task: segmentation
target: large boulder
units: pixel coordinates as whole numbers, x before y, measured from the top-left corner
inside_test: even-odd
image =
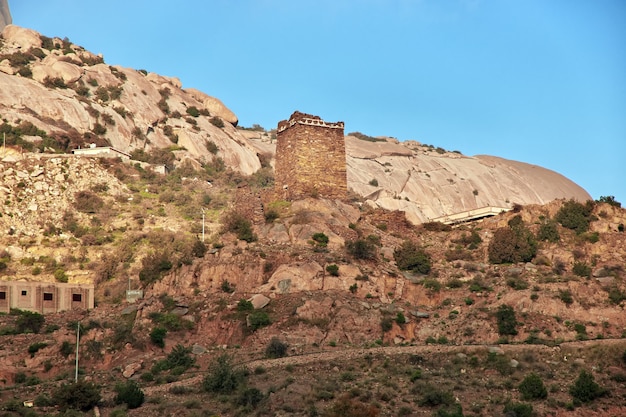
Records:
[[[28,50],[32,47],[41,47],[42,43],[39,33],[31,29],[24,28],[9,24],[2,31],[2,36],[5,42],[8,46],[24,50]]]

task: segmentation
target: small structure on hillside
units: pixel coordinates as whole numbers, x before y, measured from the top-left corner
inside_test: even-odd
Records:
[[[12,308],[36,312],[44,314],[75,309],[94,309],[94,284],[88,284],[53,283],[37,282],[15,281],[7,281],[5,282],[0,282],[0,312],[8,313]]]
[[[72,154],[79,156],[83,156],[105,158],[114,158],[119,157],[125,160],[129,160],[132,156],[128,153],[110,146],[100,147],[96,146],[93,142],[89,147],[85,148],[79,148],[72,150]]]
[[[330,123],[323,120],[318,116],[306,114],[296,111],[289,119],[278,122],[275,171],[275,190],[278,198],[289,200],[307,197],[318,197],[338,199],[344,199],[347,195],[346,155],[343,122]]]

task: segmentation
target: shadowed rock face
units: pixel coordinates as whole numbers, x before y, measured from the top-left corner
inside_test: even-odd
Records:
[[[0,30],[1,30],[7,25],[12,23],[12,19],[9,8],[7,0],[0,0]]]

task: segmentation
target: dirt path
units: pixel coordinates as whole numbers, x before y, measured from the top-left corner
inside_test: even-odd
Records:
[[[274,359],[261,359],[238,363],[238,365],[244,366],[251,371],[259,367],[267,369],[292,365],[301,365],[338,360],[352,360],[368,356],[392,356],[404,354],[428,354],[459,353],[472,354],[477,352],[496,351],[500,348],[504,353],[513,355],[531,351],[533,352],[560,355],[561,350],[569,350],[597,345],[605,345],[622,344],[626,346],[626,341],[622,339],[603,339],[586,341],[566,342],[556,346],[517,344],[493,346],[487,345],[429,345],[407,346],[392,346],[369,348],[361,348],[329,350]],[[146,395],[152,395],[164,393],[177,386],[192,387],[200,384],[207,371],[199,371],[196,375],[184,380],[145,388],[144,391]]]

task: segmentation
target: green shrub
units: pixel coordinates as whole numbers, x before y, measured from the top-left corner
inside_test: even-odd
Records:
[[[345,245],[348,253],[350,255],[356,259],[367,260],[371,260],[376,258],[376,249],[375,245],[371,242],[365,239],[358,239],[354,241],[347,241]]]
[[[260,402],[264,399],[264,395],[259,389],[252,387],[243,390],[239,393],[235,401],[236,404],[243,407],[247,409],[252,408],[256,408]]]
[[[548,393],[539,375],[532,373],[525,377],[519,386],[519,390],[522,396],[522,399],[526,400],[543,399],[547,398]]]
[[[207,372],[207,374],[202,382],[202,387],[204,391],[213,393],[226,394],[232,394],[244,381],[244,371],[240,369],[236,369],[232,363],[232,358],[225,354],[217,357],[209,366]]]
[[[199,117],[200,113],[200,111],[195,106],[191,106],[186,109],[186,113],[193,117]]]
[[[602,396],[606,393],[606,390],[601,387],[596,383],[592,374],[586,370],[582,370],[574,384],[570,387],[569,392],[575,402],[586,403],[590,402]]]
[[[265,353],[266,357],[274,359],[279,358],[285,357],[287,354],[288,345],[276,337],[273,337],[270,342],[266,348]]]
[[[378,187],[379,184],[377,179],[373,178],[375,179],[373,179],[369,181],[369,185],[376,187]]]
[[[30,357],[34,357],[37,352],[41,349],[47,346],[47,343],[43,342],[38,342],[31,344],[28,348],[28,353],[32,356]]]
[[[241,298],[237,305],[237,311],[250,311],[254,310],[254,308],[252,302],[249,301]]]
[[[587,201],[584,205],[574,200],[569,200],[564,203],[555,216],[555,220],[560,223],[564,227],[573,230],[578,234],[582,234],[588,230],[591,222],[596,218],[591,214],[594,207],[594,201]]]
[[[402,312],[398,312],[395,320],[398,325],[406,323],[406,319],[403,313]]]
[[[170,252],[164,249],[159,252],[152,252],[142,259],[142,268],[139,273],[139,277],[141,281],[147,284],[160,280],[166,272],[171,269],[173,265],[170,259]]]
[[[94,193],[90,191],[85,190],[75,193],[74,198],[74,206],[78,211],[91,214],[98,212],[103,206],[104,202],[99,196]]]
[[[549,220],[545,222],[540,225],[538,232],[537,238],[542,241],[546,241],[554,243],[558,242],[560,240],[560,236],[558,231],[557,222]]]
[[[328,236],[323,233],[319,232],[312,235],[312,240],[316,242],[319,246],[326,247],[329,241],[329,240]]]
[[[63,341],[61,345],[59,350],[62,356],[65,357],[73,353],[75,348],[72,343],[71,343],[67,341]]]
[[[223,128],[225,125],[223,121],[220,117],[216,116],[209,118],[209,122],[213,125],[218,128]]]
[[[332,276],[339,276],[339,267],[335,264],[330,264],[326,266],[326,271]]]
[[[620,208],[621,207],[621,203],[617,201],[616,201],[614,196],[601,196],[597,201],[597,202],[602,203],[606,203],[614,207]]]
[[[514,309],[509,305],[503,304],[497,309],[496,316],[498,328],[498,333],[503,336],[510,335],[517,335],[518,333],[516,328],[518,324],[515,313]]]
[[[564,302],[567,306],[568,305],[572,304],[574,300],[573,299],[572,294],[570,290],[566,289],[567,290],[559,290],[559,297],[563,303]]]
[[[401,246],[394,251],[394,258],[399,269],[404,270],[408,270],[420,273],[421,274],[428,274],[431,269],[431,260],[429,255],[422,249],[417,246],[414,242],[408,240],[403,242]]]
[[[393,327],[393,320],[389,317],[383,317],[381,320],[381,328],[383,332],[387,332],[391,330]]]
[[[573,266],[572,271],[575,275],[582,277],[590,277],[592,270],[591,272],[591,267],[589,266],[584,262],[575,262]]]
[[[129,380],[124,383],[116,384],[115,389],[116,394],[115,401],[116,404],[126,404],[129,409],[139,408],[144,402],[144,393],[136,382],[132,380]]]
[[[531,417],[533,414],[533,406],[530,404],[513,402],[509,402],[505,404],[503,412],[506,417]]]
[[[490,263],[499,264],[506,263],[527,262],[531,261],[537,252],[537,243],[531,232],[522,224],[513,223],[515,227],[506,227],[497,229],[488,247],[488,255]]]
[[[195,362],[195,358],[191,356],[191,348],[188,348],[180,344],[177,344],[168,355],[166,359],[166,369],[171,369],[177,368],[185,370],[191,367]]]
[[[155,327],[150,333],[150,339],[153,344],[158,347],[163,348],[165,347],[165,343],[164,340],[168,330],[163,327]]]
[[[247,219],[241,214],[235,211],[230,211],[224,218],[222,222],[223,226],[223,232],[228,232],[235,233],[238,239],[248,242],[252,242],[257,240],[257,236],[253,231],[251,222]]]
[[[17,333],[38,333],[45,322],[44,316],[38,313],[25,310],[12,309],[10,314],[18,315],[15,325],[15,329]]]
[[[422,387],[422,397],[418,401],[418,405],[422,406],[431,407],[442,405],[450,405],[454,403],[454,397],[451,392],[442,390],[436,387],[429,384],[427,384]]]
[[[271,324],[271,321],[267,313],[260,311],[255,311],[248,316],[247,320],[251,329],[256,330],[260,328]]]
[[[101,398],[100,388],[94,384],[80,379],[78,382],[62,385],[53,391],[52,398],[52,402],[63,410],[71,409],[83,411],[88,411],[98,404]]]

